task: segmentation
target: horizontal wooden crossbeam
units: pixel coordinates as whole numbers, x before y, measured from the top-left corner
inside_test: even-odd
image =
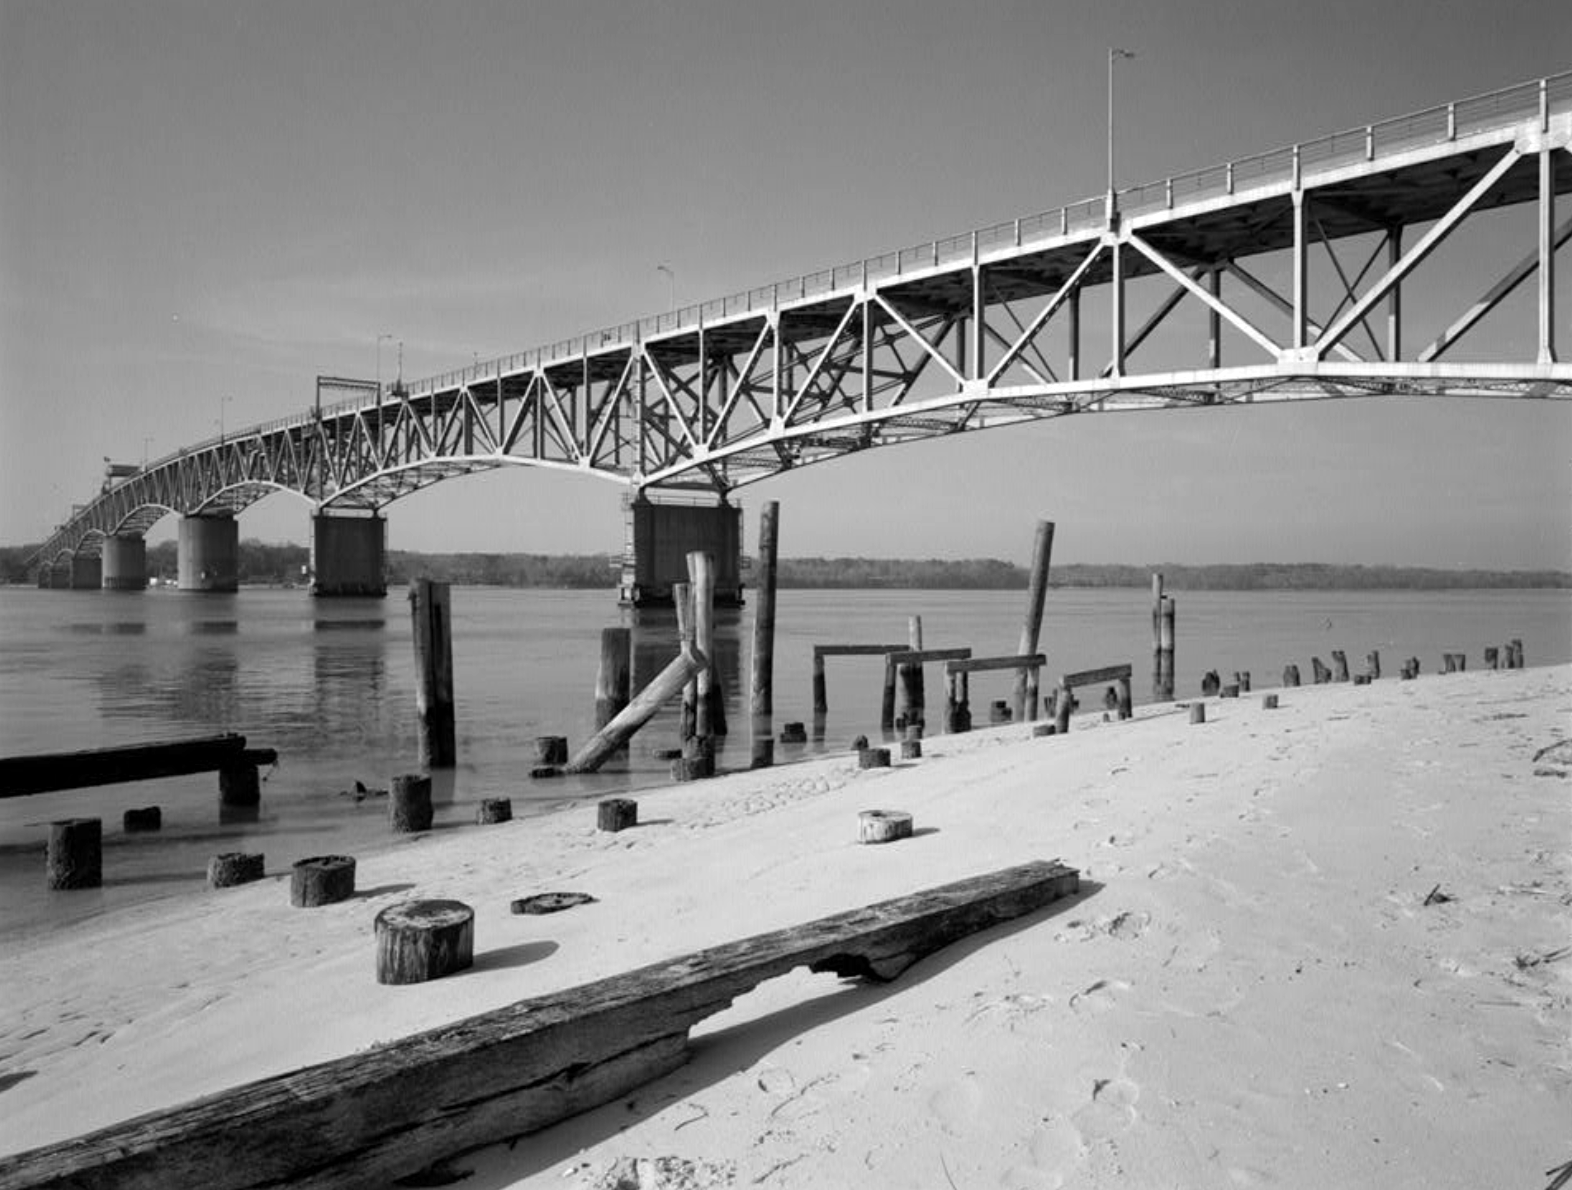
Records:
[[[1004,670],[1034,670],[1046,665],[1046,658],[1044,654],[1005,656],[948,661],[945,666],[946,674],[968,673]]]
[[[243,766],[276,763],[277,755],[273,749],[247,749],[245,736],[230,733],[181,741],[142,744],[72,752],[0,758],[0,799],[63,790],[231,769]]]
[[[921,957],[994,924],[1018,918],[1079,890],[1079,872],[1056,861],[1040,861],[976,877],[709,949],[515,1004],[293,1073],[261,1080],[57,1144],[0,1159],[0,1190],[53,1187],[163,1190],[176,1185],[228,1190],[281,1186],[322,1188],[384,1183],[467,1149],[525,1134],[603,1103],[684,1063],[690,1027],[766,980],[804,965],[813,971],[883,980],[893,978]]]
[[[1061,686],[1066,689],[1115,681],[1120,679],[1129,680],[1132,676],[1132,666],[1126,664],[1088,670],[1062,675]]]

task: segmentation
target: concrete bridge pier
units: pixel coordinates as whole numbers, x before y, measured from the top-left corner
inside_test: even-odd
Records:
[[[102,565],[102,587],[106,590],[129,591],[146,589],[147,584],[145,539],[139,536],[110,536],[104,540],[101,557]]]
[[[100,556],[77,554],[71,558],[69,576],[69,588],[73,590],[98,590],[102,584],[102,564]]]
[[[320,597],[385,597],[387,592],[385,567],[386,557],[386,518],[377,514],[356,514],[322,511],[313,516],[311,594]]]
[[[179,523],[177,553],[179,590],[207,592],[235,592],[238,588],[238,522],[231,514],[183,516]]]
[[[742,549],[742,510],[721,500],[720,504],[686,503],[656,503],[639,493],[625,500],[627,543],[619,589],[619,601],[624,607],[671,606],[673,584],[688,582],[687,555],[693,551],[709,552],[715,560],[714,604],[718,607],[740,607],[743,603],[741,575]]]

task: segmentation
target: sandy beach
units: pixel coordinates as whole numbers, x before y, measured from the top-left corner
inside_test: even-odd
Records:
[[[1204,725],[1173,705],[1144,706],[1130,723],[1080,715],[1068,737],[1034,739],[1027,724],[928,738],[923,760],[860,772],[851,753],[639,794],[640,827],[614,835],[596,831],[593,806],[528,820],[412,836],[360,857],[355,899],[310,911],[289,906],[288,855],[268,855],[264,882],[133,907],[47,934],[0,960],[0,1154],[12,1153],[520,1000],[695,950],[1031,860],[1057,858],[1081,871],[1081,894],[937,953],[886,985],[797,972],[765,985],[698,1029],[688,1065],[612,1103],[520,1140],[454,1158],[463,1187],[664,1188],[721,1186],[1036,1187],[1544,1187],[1572,1150],[1572,666],[1285,689],[1273,711],[1255,694],[1208,702]],[[371,921],[381,908],[415,897],[455,898],[475,907],[475,967],[443,981],[398,988],[375,983]],[[857,844],[858,810],[910,811],[917,836],[881,847]],[[597,902],[542,918],[510,914],[511,900],[542,891],[586,891]]]

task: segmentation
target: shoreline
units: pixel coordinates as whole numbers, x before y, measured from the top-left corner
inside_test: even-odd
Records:
[[[861,773],[849,752],[638,793],[641,827],[612,836],[595,831],[593,806],[398,841],[363,856],[354,901],[313,911],[289,908],[286,877],[123,909],[31,940],[27,955],[0,960],[11,1009],[0,1046],[0,1152],[9,1153],[589,979],[1030,859],[1060,858],[1083,873],[1083,893],[1060,908],[939,952],[890,985],[847,985],[799,971],[765,986],[696,1031],[691,1064],[617,1103],[454,1163],[477,1171],[465,1186],[610,1186],[637,1161],[671,1160],[654,1185],[934,1184],[1111,1185],[1162,1177],[1184,1184],[1268,1184],[1291,1149],[1342,1185],[1524,1185],[1571,1154],[1547,1149],[1572,1103],[1566,1030],[1572,998],[1572,958],[1555,957],[1572,923],[1566,757],[1530,758],[1570,732],[1572,665],[1282,689],[1276,712],[1250,698],[1207,700],[1208,723],[1192,727],[1178,704],[1145,705],[1128,724],[1079,715],[1068,738],[1033,739],[1028,723],[927,738],[923,761]],[[380,907],[421,896],[454,897],[476,908],[475,968],[434,984],[389,989],[373,982],[370,922]],[[876,807],[912,811],[920,836],[885,848],[856,845],[856,811]],[[511,917],[507,902],[534,891],[590,891],[599,903],[545,918]],[[1384,1139],[1349,1140],[1365,1124]],[[1420,904],[1434,885],[1450,900]]]

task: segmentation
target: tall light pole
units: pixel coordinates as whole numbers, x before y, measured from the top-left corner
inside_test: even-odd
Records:
[[[380,355],[382,341],[392,341],[395,337],[390,333],[382,333],[377,335],[376,344],[376,373],[377,393],[379,401],[382,393]]]
[[[1107,88],[1107,209],[1110,222],[1116,212],[1115,156],[1114,85],[1114,62],[1119,59],[1135,59],[1136,53],[1111,46],[1108,52]]]
[[[668,309],[674,313],[676,308],[675,297],[675,273],[668,265],[662,263],[656,265],[656,271],[665,274],[668,280]]]
[[[224,443],[225,435],[224,410],[226,405],[233,399],[232,396],[221,396],[220,401],[220,412],[218,422],[220,444]]]

